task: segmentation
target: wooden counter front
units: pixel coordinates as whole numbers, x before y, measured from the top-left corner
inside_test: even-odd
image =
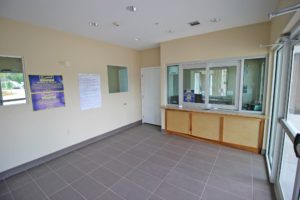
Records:
[[[165,108],[165,125],[167,133],[172,133],[179,134],[184,136],[207,140],[229,146],[253,152],[260,153],[262,148],[262,144],[264,127],[265,117],[263,116],[247,114],[248,115],[240,114],[215,112],[199,111],[180,109]]]

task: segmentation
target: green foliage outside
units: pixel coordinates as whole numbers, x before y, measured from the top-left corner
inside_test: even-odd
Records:
[[[21,73],[0,73],[1,88],[4,89],[12,89],[17,86],[23,85],[24,81],[23,74]]]

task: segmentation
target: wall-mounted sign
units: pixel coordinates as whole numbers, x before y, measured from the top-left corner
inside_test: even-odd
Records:
[[[80,100],[80,106],[81,110],[85,110],[90,109],[97,108],[102,106],[101,92],[100,81],[100,76],[97,74],[79,74],[79,80]]]
[[[49,109],[59,107],[64,107],[65,105],[64,91],[63,82],[63,77],[60,75],[29,75],[30,88],[31,92],[31,96],[33,108],[34,111]]]

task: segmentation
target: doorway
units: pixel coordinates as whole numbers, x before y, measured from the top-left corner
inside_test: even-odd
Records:
[[[160,97],[160,67],[149,67],[145,68],[141,68],[141,83],[142,103],[142,122],[160,126],[161,124]]]

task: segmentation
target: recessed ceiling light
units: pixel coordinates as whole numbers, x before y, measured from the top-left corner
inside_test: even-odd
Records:
[[[95,22],[89,22],[89,25],[93,27],[98,27],[99,25],[99,23]]]
[[[198,21],[194,21],[187,23],[191,26],[195,26],[200,25],[200,22]]]
[[[170,29],[169,28],[168,33],[174,33],[176,31],[172,29]]]
[[[159,22],[155,22],[154,25],[158,26],[159,24]]]
[[[120,26],[121,25],[116,22],[113,22],[112,24],[117,27],[118,27]]]
[[[215,23],[220,22],[222,20],[219,18],[212,18],[208,20],[210,21],[208,22]]]
[[[136,12],[137,10],[138,9],[134,6],[127,6],[126,9],[127,10],[131,12]]]
[[[140,41],[142,39],[139,38],[135,38],[135,41]]]

